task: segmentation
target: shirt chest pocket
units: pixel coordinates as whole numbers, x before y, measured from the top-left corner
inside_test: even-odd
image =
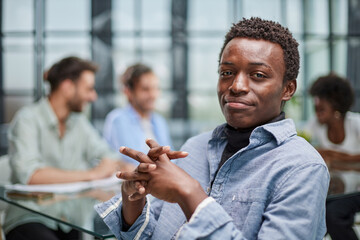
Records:
[[[252,189],[242,189],[232,193],[232,194],[227,197],[226,209],[230,216],[234,219],[234,223],[238,229],[242,230],[246,237],[253,238],[255,237],[250,234],[256,232],[255,229],[260,229],[261,224],[263,220],[262,216],[264,212],[268,194],[268,190],[264,189],[250,188]]]

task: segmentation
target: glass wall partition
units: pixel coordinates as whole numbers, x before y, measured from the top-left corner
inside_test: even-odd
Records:
[[[169,123],[175,147],[179,148],[187,138],[201,132],[209,130],[224,122],[218,103],[216,92],[218,58],[225,34],[233,22],[254,16],[276,21],[288,27],[300,44],[301,68],[298,80],[298,88],[294,98],[286,106],[287,116],[295,119],[296,123],[300,125],[313,115],[312,103],[307,91],[311,83],[319,76],[334,71],[349,78],[355,86],[360,86],[354,60],[348,63],[349,59],[357,59],[355,54],[358,50],[360,34],[356,27],[359,6],[352,6],[357,1],[341,0],[201,0],[75,0],[0,0],[1,19],[0,88],[0,114],[1,126],[0,144],[1,154],[6,153],[6,129],[14,114],[22,106],[34,101],[47,94],[47,85],[43,83],[42,72],[60,58],[71,55],[94,60],[100,65],[96,87],[100,96],[98,100],[87,113],[101,133],[105,113],[116,107],[120,107],[126,104],[118,82],[118,77],[131,63],[142,62],[151,66],[160,78],[162,94],[157,104],[157,111],[166,117]]]

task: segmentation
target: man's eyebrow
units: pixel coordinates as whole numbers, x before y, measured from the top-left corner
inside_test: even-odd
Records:
[[[272,69],[270,66],[262,62],[251,62],[250,65],[263,66],[267,68]],[[220,65],[234,65],[234,63],[230,62],[220,62],[219,66]]]
[[[230,62],[220,62],[219,66],[220,65],[234,65],[234,63]]]
[[[268,65],[264,63],[260,62],[251,62],[250,65],[263,66],[271,70],[273,69]]]

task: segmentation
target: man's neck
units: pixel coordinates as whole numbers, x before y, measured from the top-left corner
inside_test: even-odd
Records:
[[[134,109],[139,115],[142,119],[150,119],[151,112],[149,111],[142,111],[136,108],[132,105],[132,106]]]
[[[50,94],[48,98],[51,106],[60,124],[64,124],[69,116],[71,112],[68,108],[66,102],[64,98],[55,93],[51,94]]]

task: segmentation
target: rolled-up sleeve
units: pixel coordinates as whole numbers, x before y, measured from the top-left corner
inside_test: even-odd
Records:
[[[176,239],[182,240],[193,239],[245,239],[242,233],[237,229],[233,223],[233,219],[228,215],[221,205],[216,202],[213,198],[209,197],[202,202],[197,208],[190,220],[179,231]]]
[[[150,199],[151,198],[147,197],[147,203],[143,209],[142,213],[137,219],[133,225],[126,232],[122,230],[122,213],[121,215],[122,204],[121,193],[108,201],[100,204],[95,205],[95,209],[106,224],[113,233],[117,239],[151,239],[152,234],[155,228],[156,223],[155,214],[151,205]]]
[[[24,184],[28,183],[32,175],[36,170],[45,166],[44,162],[39,151],[38,133],[36,123],[32,117],[27,117],[26,112],[23,116],[17,116],[12,123],[8,132],[9,148],[9,153],[10,165],[12,169],[13,174],[15,178],[14,181]]]
[[[92,165],[96,165],[99,161],[100,160],[104,158],[108,158],[116,160],[116,159],[120,159],[120,154],[110,148],[110,147],[107,143],[100,135],[100,134],[91,124],[86,118],[82,116],[81,118],[81,122],[80,126],[82,126],[82,131],[85,137],[84,138],[86,142],[86,158],[88,162],[92,163]]]

